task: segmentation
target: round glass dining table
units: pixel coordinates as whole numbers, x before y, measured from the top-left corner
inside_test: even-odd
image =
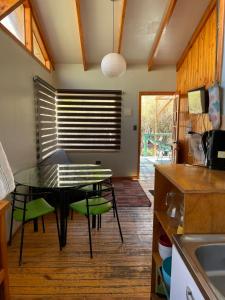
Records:
[[[94,164],[52,164],[54,165],[38,166],[22,170],[14,174],[14,179],[16,184],[20,184],[32,188],[47,189],[53,192],[58,192],[58,205],[60,213],[60,235],[61,245],[63,248],[66,244],[67,230],[68,202],[69,203],[66,195],[68,195],[68,189],[70,197],[74,189],[73,199],[76,199],[76,190],[84,186],[89,185],[93,185],[93,188],[98,184],[112,177],[112,173],[111,169],[104,168],[103,166]],[[95,226],[95,218],[93,218],[93,226]]]
[[[38,166],[22,170],[14,174],[14,179],[17,184],[19,184],[30,187],[43,188],[59,188],[59,189],[72,187],[77,189],[83,186],[92,184],[96,184],[101,182],[107,179],[112,177],[112,173],[111,169],[107,169],[100,165],[92,164],[54,164],[52,165]]]

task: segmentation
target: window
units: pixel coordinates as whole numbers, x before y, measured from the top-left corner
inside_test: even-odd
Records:
[[[97,152],[118,151],[120,148],[121,126],[121,98],[122,92],[118,90],[56,90],[44,81],[38,77],[34,77],[34,82],[37,113],[37,134],[38,156],[39,161],[43,160],[59,148],[69,151],[77,151],[81,152],[86,151]]]
[[[45,66],[45,60],[40,48],[40,47],[34,34],[33,35],[33,48],[34,54]]]
[[[120,149],[121,117],[121,91],[98,90],[58,90],[57,95],[57,123],[58,147],[71,151],[114,151]]]
[[[25,39],[24,20],[24,7],[25,6],[21,5],[18,7],[8,15],[4,18],[1,20],[1,24],[9,30],[21,43],[25,44]]]
[[[1,27],[7,29],[8,32],[21,42],[21,44],[49,70],[52,70],[52,64],[47,50],[39,27],[36,19],[33,14],[33,10],[31,6],[29,1],[24,0],[23,3],[16,8],[10,13],[0,21]]]
[[[56,91],[54,88],[38,77],[34,77],[34,88],[36,104],[36,110],[37,132],[37,151],[38,161],[41,161],[49,156],[56,151],[57,147],[57,138],[56,115],[56,106],[55,95]]]

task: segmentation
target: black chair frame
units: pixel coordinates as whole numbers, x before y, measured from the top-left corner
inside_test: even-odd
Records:
[[[86,200],[87,214],[86,216],[88,220],[88,227],[89,241],[90,257],[93,258],[92,239],[91,235],[91,231],[90,212],[89,214],[90,207],[94,207],[103,205],[110,202],[112,205],[113,211],[116,217],[120,235],[121,241],[123,244],[123,236],[119,218],[116,201],[114,189],[113,185],[110,186],[106,189],[101,190],[101,185],[98,184],[96,191],[94,196],[90,196],[89,197],[90,193],[86,192],[86,196],[85,198]],[[106,201],[100,204],[91,205],[88,201],[96,197],[107,197],[111,195],[111,199],[106,199]],[[101,229],[101,214],[97,215],[98,223],[98,231],[100,227]]]
[[[21,266],[22,262],[23,251],[24,235],[24,228],[26,223],[33,221],[37,221],[37,219],[31,219],[26,221],[25,219],[26,217],[26,213],[27,209],[26,207],[28,202],[33,200],[32,199],[35,197],[43,197],[46,195],[51,195],[51,193],[49,192],[40,192],[36,193],[30,192],[29,188],[29,192],[25,193],[21,192],[23,193],[17,191],[18,187],[24,187],[21,185],[17,184],[15,189],[14,192],[11,192],[12,198],[12,203],[11,201],[12,209],[10,225],[10,229],[9,244],[10,246],[12,243],[12,237],[13,225],[14,213],[15,209],[18,209],[23,211],[23,218],[21,226],[21,234],[20,245],[19,262],[19,266]],[[58,233],[59,245],[60,250],[62,250],[62,248],[60,242],[60,238],[59,223],[57,209],[55,206],[55,210],[54,212],[56,217],[57,233]],[[44,218],[42,215],[41,220],[42,218],[42,227],[43,233],[45,233],[45,229]],[[16,202],[22,203],[24,205],[18,206],[16,205]],[[34,223],[34,227],[35,229],[35,225]]]

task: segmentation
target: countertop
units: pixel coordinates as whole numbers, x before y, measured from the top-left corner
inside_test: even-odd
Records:
[[[159,165],[155,164],[155,169],[161,173],[172,183],[183,193],[225,193],[225,171],[217,170],[212,170],[205,167],[197,166],[182,164],[177,164]]]

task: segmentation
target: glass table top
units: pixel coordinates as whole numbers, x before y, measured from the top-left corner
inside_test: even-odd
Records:
[[[111,169],[107,169],[100,165],[90,164],[55,164],[51,165],[43,166],[40,167],[38,166],[16,172],[14,175],[15,183],[31,187],[48,188],[54,188],[73,187],[78,188],[85,185],[94,184],[101,182],[108,178],[112,177],[112,173]]]

